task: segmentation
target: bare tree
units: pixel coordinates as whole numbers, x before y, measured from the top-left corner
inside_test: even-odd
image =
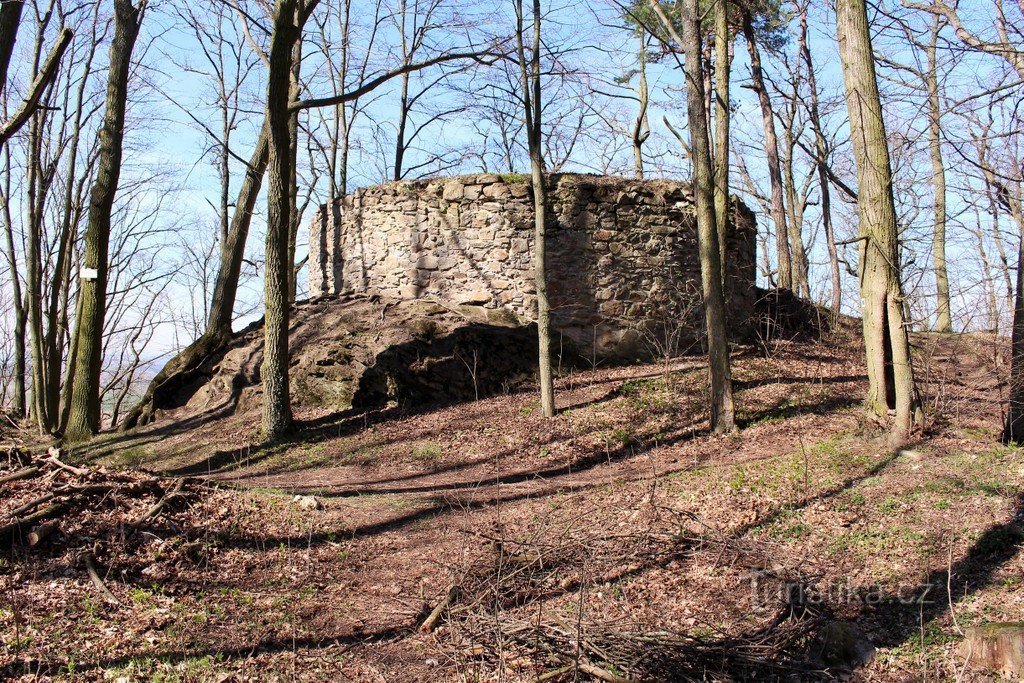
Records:
[[[826,140],[820,107],[818,87],[808,37],[807,2],[799,6],[802,57],[806,65],[809,95],[808,102],[808,112],[815,141],[814,150],[815,168],[817,172],[821,207],[822,224],[825,234],[829,258],[831,281],[831,307],[834,317],[840,313],[842,302],[842,286],[838,252],[832,219],[830,182],[828,164],[829,146]]]
[[[973,30],[966,24],[955,5],[951,6],[943,0],[937,0],[930,4],[904,2],[905,6],[938,15],[948,22],[961,42],[971,50],[1000,57],[1014,70],[1020,80],[1024,82],[1024,16],[1016,24],[1004,10],[1002,3],[998,3],[994,23],[996,37],[992,39],[983,37],[979,31]],[[1024,269],[1018,266],[1017,271],[1013,322],[1009,405],[1004,432],[1004,439],[1013,442],[1024,442]],[[1020,201],[1010,191],[996,192],[999,200],[1015,218],[1020,215],[1021,208]],[[1018,244],[1018,263],[1024,263],[1024,237]],[[1018,226],[1024,236],[1024,222]],[[1017,177],[1022,172],[1018,168]]]
[[[547,291],[546,246],[547,189],[545,184],[542,127],[541,51],[543,46],[541,38],[541,25],[542,17],[540,0],[532,0],[532,38],[527,55],[526,21],[523,0],[516,0],[516,51],[521,77],[521,94],[531,167],[531,182],[534,200],[534,260],[537,308],[539,378],[542,414],[546,417],[554,417],[555,409],[551,354],[550,309]]]
[[[711,428],[717,433],[728,433],[736,429],[723,284],[721,274],[721,254],[716,222],[714,192],[715,188],[708,123],[708,114],[702,56],[702,35],[699,9],[697,0],[687,0],[680,4],[682,35],[656,0],[650,0],[651,6],[665,30],[684,55],[690,154],[693,165],[693,190],[695,203],[711,383]]]
[[[77,316],[75,374],[71,377],[70,410],[64,433],[66,439],[73,441],[87,438],[100,429],[100,376],[102,365],[102,336],[106,293],[108,248],[112,208],[120,177],[128,83],[132,56],[147,0],[134,7],[129,0],[115,0],[115,33],[110,49],[110,60],[105,119],[99,134],[100,153],[96,180],[91,193]]]
[[[854,153],[857,163],[860,233],[860,271],[863,327],[869,383],[867,407],[878,418],[885,419],[890,409],[895,409],[894,438],[904,440],[923,417],[915,385],[904,313],[900,276],[898,233],[890,158],[877,81],[865,0],[838,0],[836,11],[836,22]]]
[[[754,29],[753,14],[748,10],[744,10],[742,15],[743,31],[749,52],[752,83],[752,87],[757,95],[762,117],[764,141],[771,191],[770,213],[775,230],[778,271],[777,283],[780,288],[793,289],[792,262],[788,238],[781,164],[779,158],[779,147],[775,127],[773,107],[764,81],[759,47]]]

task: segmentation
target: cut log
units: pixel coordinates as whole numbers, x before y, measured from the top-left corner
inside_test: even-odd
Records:
[[[1024,678],[1024,622],[986,624],[966,629],[962,650],[969,666],[974,669],[987,671],[1011,679]]]
[[[40,472],[40,468],[37,466],[28,466],[15,471],[0,478],[0,484],[3,484],[27,478],[34,476]]]
[[[66,503],[55,503],[31,515],[14,521],[0,528],[0,544],[5,545],[12,541],[21,530],[54,517],[64,511],[67,507]]]
[[[27,535],[28,546],[33,547],[39,544],[59,529],[59,522],[56,520],[51,520],[36,527]]]

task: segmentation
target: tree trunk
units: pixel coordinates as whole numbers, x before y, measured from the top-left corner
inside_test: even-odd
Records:
[[[0,5],[0,95],[4,92],[10,63],[16,41],[23,8],[23,0],[4,0]]]
[[[169,361],[151,381],[144,395],[121,422],[120,428],[129,429],[141,424],[147,424],[152,418],[154,410],[159,407],[161,396],[176,389],[182,380],[207,357],[223,348],[231,340],[233,313],[248,234],[256,202],[259,196],[269,160],[269,136],[267,124],[264,122],[254,151],[248,163],[243,181],[237,195],[227,239],[222,242],[220,250],[220,264],[210,305],[210,311],[205,333]]]
[[[714,179],[715,183],[714,200],[717,232],[722,266],[722,277],[724,282],[724,261],[726,233],[729,216],[730,113],[729,107],[730,97],[731,52],[728,19],[728,0],[721,0],[715,5],[714,44],[715,55],[714,66],[715,96],[715,158]]]
[[[941,116],[941,107],[938,84],[937,61],[937,42],[941,27],[941,19],[935,16],[930,41],[926,48],[927,62],[926,82],[929,120],[927,134],[932,170],[932,185],[934,201],[933,263],[935,272],[937,308],[935,330],[942,333],[952,333],[952,326],[950,304],[950,289],[946,258],[946,184],[944,163],[942,153]]]
[[[772,105],[763,78],[760,55],[753,27],[752,17],[749,11],[743,11],[743,30],[750,57],[752,80],[752,84],[759,101],[765,138],[764,145],[766,152],[771,190],[771,218],[775,226],[778,269],[778,288],[793,290],[792,267],[783,194],[784,191]]]
[[[14,357],[13,395],[11,405],[11,412],[18,419],[25,417],[27,408],[25,383],[26,371],[26,330],[27,314],[24,308],[24,302],[18,270],[18,263],[13,232],[12,216],[9,201],[11,186],[11,169],[9,151],[5,156],[4,182],[5,186],[0,200],[3,204],[3,213],[6,253],[11,281],[11,287],[13,303],[14,327],[13,331]]]
[[[289,144],[290,172],[288,178],[289,216],[288,239],[288,303],[294,303],[297,292],[297,281],[298,269],[296,265],[297,236],[299,227],[300,213],[298,207],[297,166],[299,121],[299,111],[293,111],[289,119]],[[302,56],[302,41],[300,32],[294,46],[290,79],[289,101],[298,101],[300,94],[299,72]]]
[[[865,0],[838,0],[836,8],[836,25],[845,84],[852,142],[858,177],[861,301],[869,386],[867,408],[876,416],[884,418],[890,409],[896,409],[892,435],[898,442],[907,439],[913,427],[921,421],[922,415],[914,381],[908,336],[905,326],[899,268],[898,237],[889,152],[875,71]]]
[[[698,0],[686,0],[681,4],[683,35],[679,35],[657,1],[649,0],[663,27],[684,52],[687,96],[687,109],[693,176],[692,184],[695,204],[703,297],[706,324],[711,386],[711,429],[717,433],[728,433],[736,430],[729,352],[724,290],[721,275],[722,271],[714,203],[715,184],[712,163],[703,69],[701,27]]]
[[[1017,267],[1011,342],[1011,353],[1009,402],[1003,438],[1006,443],[1024,444],[1024,268]],[[1018,263],[1024,263],[1024,236],[1022,236],[1018,248]]]
[[[649,104],[649,91],[646,71],[647,57],[647,35],[642,25],[638,30],[639,35],[638,74],[637,96],[639,107],[632,134],[635,177],[639,180],[644,179],[644,166],[642,148],[650,135],[650,130],[647,112]]]
[[[290,129],[292,117],[289,107],[292,89],[290,85],[294,50],[300,32],[296,22],[296,0],[277,0],[275,6],[274,27],[270,45],[267,99],[267,119],[269,131],[268,208],[264,288],[265,308],[264,327],[265,331],[264,354],[261,370],[263,389],[263,437],[269,441],[279,440],[289,432],[292,426],[288,371],[289,354],[288,349],[289,310],[287,294],[290,271],[288,256],[291,219],[291,199],[289,189],[293,164]]]
[[[832,221],[830,188],[827,163],[828,148],[822,125],[819,106],[819,98],[811,53],[807,39],[807,11],[805,5],[801,10],[801,42],[803,55],[808,71],[808,85],[810,93],[810,106],[809,111],[812,128],[814,133],[817,158],[815,164],[819,182],[822,220],[828,249],[831,278],[831,306],[833,319],[840,314],[842,300],[841,273],[837,248]]]
[[[121,168],[126,103],[132,53],[139,31],[144,3],[135,8],[129,0],[114,0],[115,18],[114,36],[111,44],[104,124],[99,133],[99,155],[95,181],[91,192],[88,219],[84,242],[83,267],[96,270],[95,278],[83,276],[80,284],[78,316],[76,322],[77,345],[75,367],[70,396],[70,410],[64,436],[71,441],[88,438],[100,429],[100,375],[102,368],[102,343],[107,275],[108,245],[111,227],[111,215]]]
[[[793,128],[796,123],[796,108],[799,95],[795,84],[794,91],[788,103],[789,108],[784,119],[784,153],[781,160],[782,162],[787,211],[787,222],[792,272],[791,278],[794,292],[799,296],[810,300],[809,275],[809,264],[803,241],[803,221],[804,205],[796,184],[794,169],[794,156],[796,144]]]
[[[1007,443],[1024,443],[1024,268],[1018,266],[1016,276],[1013,322],[1011,337],[1011,353],[1009,403],[1003,437]],[[1018,243],[1018,264],[1024,263],[1024,211],[1019,196],[1006,191],[1005,187],[1000,186],[1003,191],[999,193],[999,199],[1014,221],[1021,237]]]
[[[555,410],[553,379],[551,357],[550,306],[548,301],[546,271],[546,217],[548,205],[544,174],[544,165],[542,145],[542,118],[540,54],[542,48],[541,39],[541,13],[540,0],[533,0],[533,41],[529,62],[526,55],[524,15],[523,2],[517,2],[517,55],[519,60],[526,129],[531,166],[531,179],[534,198],[534,212],[535,236],[534,259],[537,306],[539,379],[542,415],[553,418]]]

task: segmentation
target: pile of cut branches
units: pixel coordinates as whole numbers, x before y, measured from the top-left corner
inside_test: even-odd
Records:
[[[147,537],[154,537],[154,525],[174,526],[166,516],[185,509],[195,500],[200,484],[194,480],[158,478],[142,473],[116,471],[100,466],[70,464],[59,449],[51,448],[43,455],[35,456],[15,447],[8,450],[6,463],[0,463],[0,544],[14,560],[44,553],[49,556],[65,556],[86,572],[104,599],[109,602],[117,601],[104,584],[96,568],[97,556],[116,547],[122,553],[145,542]]]
[[[828,616],[818,605],[794,604],[793,597],[813,594],[812,579],[795,570],[782,570],[767,545],[718,533],[690,514],[688,530],[677,522],[670,531],[658,525],[630,534],[582,533],[577,529],[555,542],[492,540],[489,557],[475,559],[423,623],[422,631],[436,631],[457,668],[463,668],[469,659],[501,669],[512,660],[533,670],[530,681],[595,680],[619,683],[635,681],[796,680],[829,676],[806,657],[809,644]],[[576,603],[588,589],[588,584],[603,585],[709,550],[726,563],[748,566],[762,584],[779,583],[779,590],[766,589],[765,594],[779,596],[774,619],[759,628],[740,634],[719,633],[710,625],[687,633],[671,630],[646,630],[635,624],[618,623],[580,608],[568,616],[555,605],[561,595]]]

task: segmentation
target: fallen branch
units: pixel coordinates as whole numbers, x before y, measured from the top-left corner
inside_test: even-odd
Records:
[[[181,496],[186,480],[182,478],[176,481],[166,495],[165,495],[144,514],[129,525],[132,527],[137,527],[157,516],[171,499]]]
[[[33,525],[39,523],[57,515],[64,511],[67,507],[66,503],[55,503],[42,510],[26,517],[14,521],[0,528],[0,543],[5,544],[12,540],[19,531],[24,527]]]
[[[449,590],[447,594],[434,608],[421,625],[420,632],[425,633],[430,633],[436,628],[445,610],[448,608],[458,595],[458,587],[453,585]]]
[[[635,683],[634,679],[623,677],[591,664],[581,661],[578,665],[578,670],[608,683]]]
[[[42,470],[37,466],[30,466],[19,469],[10,474],[0,477],[0,484],[4,484],[15,481],[32,477],[39,473]]]
[[[10,517],[15,519],[33,510],[43,504],[48,502],[54,498],[55,494],[50,492],[28,502],[10,512]]]
[[[59,456],[60,451],[52,446],[48,451],[48,456],[42,460],[70,473],[80,476],[85,476],[89,474],[89,470],[86,468],[82,468],[69,465],[60,460]]]
[[[120,601],[110,592],[97,572],[93,553],[84,553],[79,557],[85,565],[88,574],[93,584],[108,604],[115,605],[120,605]]]

